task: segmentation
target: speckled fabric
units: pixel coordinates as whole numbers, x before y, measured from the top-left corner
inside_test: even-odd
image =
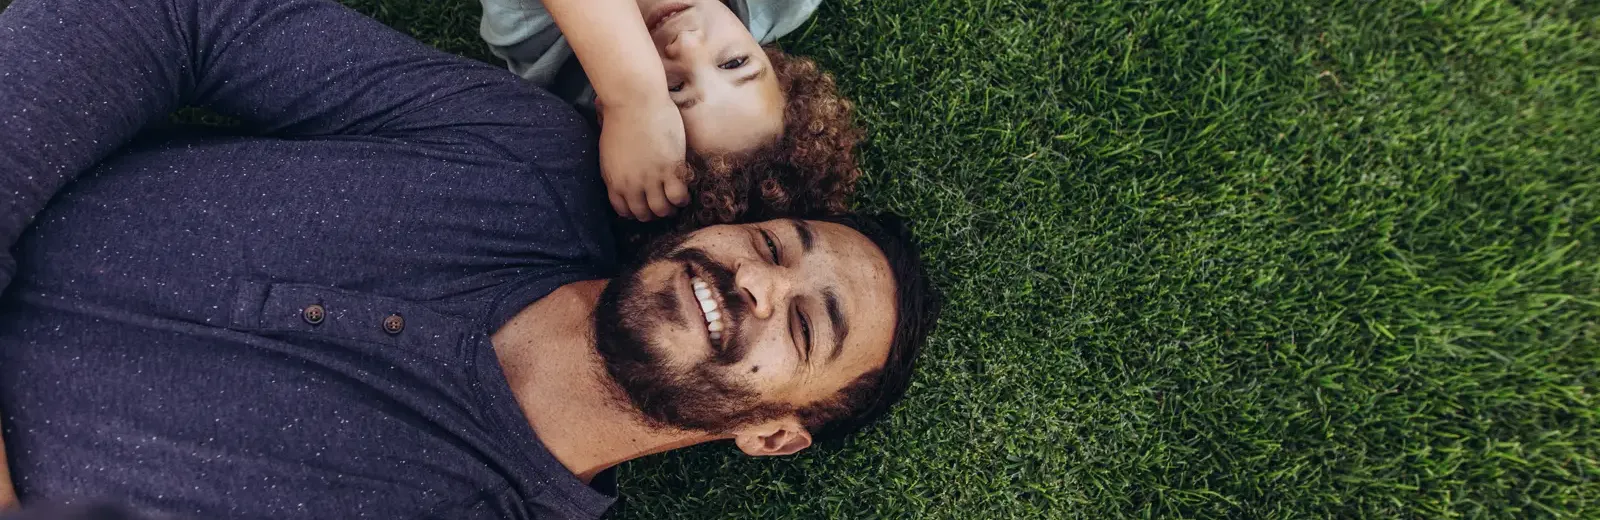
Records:
[[[24,503],[112,501],[154,515],[200,518],[593,518],[613,500],[575,479],[543,448],[517,407],[487,337],[514,314],[562,284],[609,275],[616,267],[593,137],[571,107],[504,71],[438,52],[327,0],[20,0],[0,16],[0,241],[10,249],[0,260],[0,410],[13,477]],[[194,135],[149,130],[186,104],[206,106],[243,120],[242,135]]]

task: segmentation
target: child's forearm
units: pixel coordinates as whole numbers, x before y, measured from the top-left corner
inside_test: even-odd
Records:
[[[5,452],[3,439],[0,439],[0,511],[5,511],[17,507],[18,503],[9,473],[8,464],[8,460]],[[3,431],[3,424],[0,424],[0,431]]]
[[[654,45],[634,0],[545,0],[544,4],[573,49],[590,80],[602,105],[609,107],[660,102],[671,103],[664,71]]]

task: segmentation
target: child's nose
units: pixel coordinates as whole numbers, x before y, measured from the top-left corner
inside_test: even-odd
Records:
[[[667,54],[670,59],[677,59],[684,55],[695,51],[702,47],[704,42],[704,36],[697,30],[687,30],[677,34],[672,41],[666,47]]]

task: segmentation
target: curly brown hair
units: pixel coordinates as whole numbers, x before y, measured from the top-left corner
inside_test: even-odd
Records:
[[[839,214],[845,211],[861,173],[856,161],[855,147],[865,133],[853,121],[854,104],[839,94],[834,78],[810,59],[791,55],[771,46],[763,47],[785,101],[783,132],[776,140],[749,152],[712,156],[689,153],[690,172],[686,181],[693,196],[690,204],[671,219],[645,224],[621,221],[623,244],[636,246],[661,233],[672,230],[684,231],[712,225],[768,220],[773,218]]]
[[[832,75],[822,70],[813,60],[788,54],[771,46],[764,48],[785,101],[783,132],[776,141],[750,152],[728,156],[690,156],[691,173],[688,182],[695,199],[678,220],[678,229],[691,229],[708,225],[810,214],[835,214],[843,212],[861,174],[855,158],[855,146],[864,133],[853,121],[853,103],[840,95]]]

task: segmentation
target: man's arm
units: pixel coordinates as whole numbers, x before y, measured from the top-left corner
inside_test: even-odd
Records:
[[[514,105],[559,108],[559,101],[518,81],[505,71],[439,52],[329,0],[19,0],[0,15],[0,141],[0,289],[7,285],[16,267],[8,251],[36,215],[64,185],[126,144],[142,129],[184,105],[206,106],[242,120],[249,131],[288,136],[364,135],[463,152],[493,154],[536,162],[526,140],[546,135],[546,126],[560,129],[556,135],[571,137],[578,124],[570,112],[510,108]]]

